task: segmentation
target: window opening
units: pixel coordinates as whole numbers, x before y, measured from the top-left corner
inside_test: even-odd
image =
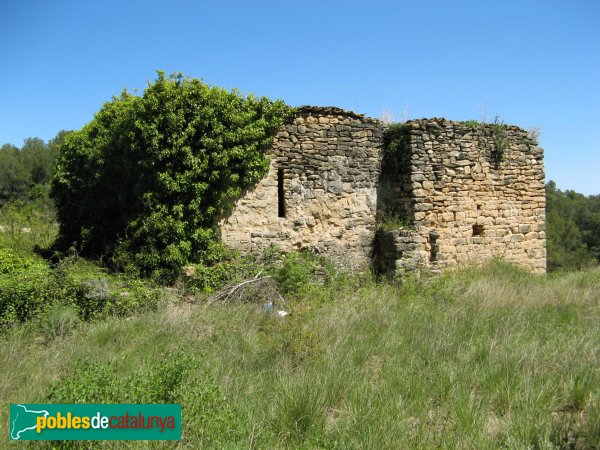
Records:
[[[282,217],[285,218],[286,216],[285,191],[284,190],[284,172],[283,168],[279,168],[278,171],[278,217]]]
[[[477,236],[483,236],[484,232],[484,226],[479,224],[475,224],[472,228],[473,232],[472,231],[472,236],[476,237]]]
[[[439,237],[438,233],[434,231],[433,231],[429,233],[430,243],[430,261],[437,261],[438,247],[437,241]]]

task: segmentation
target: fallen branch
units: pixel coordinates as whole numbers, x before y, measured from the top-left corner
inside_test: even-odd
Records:
[[[261,283],[267,284],[271,288],[266,291],[262,290],[262,294],[274,293],[281,302],[285,303],[285,299],[283,297],[278,291],[272,280],[272,276],[261,276],[260,272],[252,278],[243,280],[235,284],[226,286],[211,297],[208,303],[210,305],[215,302],[220,301],[222,305],[227,302],[231,298],[236,295],[240,297],[243,291],[252,284]]]

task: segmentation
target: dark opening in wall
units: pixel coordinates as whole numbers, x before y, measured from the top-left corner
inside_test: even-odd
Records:
[[[279,167],[278,172],[278,217],[281,217],[285,218],[286,216],[285,193],[284,188],[284,169]]]
[[[430,249],[430,261],[436,261],[437,257],[438,250],[438,246],[437,241],[439,237],[438,233],[434,231],[433,231],[429,233]]]
[[[472,228],[472,236],[474,237],[479,236],[483,236],[484,232],[484,226],[479,224],[475,224]]]

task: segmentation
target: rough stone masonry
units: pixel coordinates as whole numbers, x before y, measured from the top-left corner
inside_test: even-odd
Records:
[[[271,161],[268,175],[238,200],[232,213],[220,222],[223,243],[245,253],[258,254],[273,243],[283,252],[305,248],[326,256],[350,269],[361,270],[373,266],[377,272],[388,274],[418,270],[437,272],[453,267],[482,262],[492,258],[501,258],[525,267],[536,273],[544,273],[546,268],[545,201],[543,151],[526,131],[514,126],[486,125],[451,121],[436,118],[407,121],[395,134],[396,148],[392,153],[384,144],[389,126],[367,117],[337,108],[304,106],[297,109],[295,117],[278,131],[268,152]]]

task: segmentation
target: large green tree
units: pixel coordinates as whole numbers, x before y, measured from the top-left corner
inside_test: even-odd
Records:
[[[169,280],[183,263],[205,260],[216,237],[215,225],[218,217],[229,209],[242,190],[258,182],[267,173],[268,163],[263,151],[270,145],[275,131],[282,124],[290,110],[283,102],[248,96],[207,85],[196,79],[186,79],[180,75],[167,77],[160,71],[157,78],[139,97],[125,92],[103,105],[92,121],[67,137],[62,145],[52,184],[52,194],[56,204],[60,226],[59,249],[74,246],[82,254],[94,256],[109,256],[117,264],[128,264],[137,268],[144,274],[152,273]]]

